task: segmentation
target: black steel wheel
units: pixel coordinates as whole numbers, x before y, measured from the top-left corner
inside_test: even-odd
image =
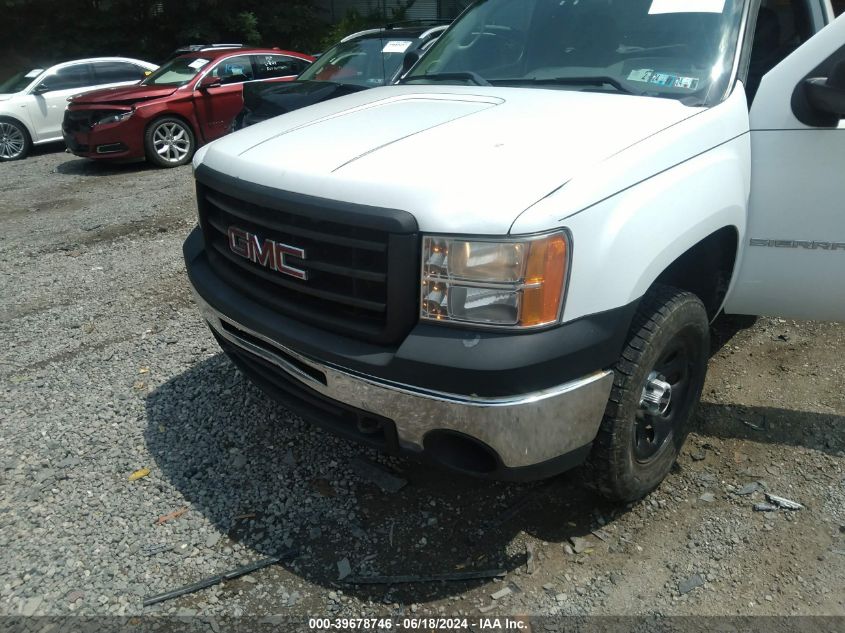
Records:
[[[694,335],[689,329],[679,333],[663,353],[648,376],[643,389],[640,405],[635,415],[634,453],[639,462],[644,463],[655,458],[671,436],[679,421],[679,413],[683,413],[690,396],[690,380],[694,370],[694,360],[691,356],[698,351]]]
[[[590,482],[604,495],[614,500],[629,501],[641,498],[656,488],[669,472],[685,440],[703,388],[709,349],[709,323],[705,307],[696,295],[676,288],[657,285],[644,297],[634,319],[627,344],[614,370],[615,376],[609,402],[588,463]]]

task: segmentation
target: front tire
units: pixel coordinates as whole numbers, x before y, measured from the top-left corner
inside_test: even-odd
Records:
[[[175,117],[162,117],[154,121],[148,127],[145,134],[145,149],[147,159],[158,166],[169,168],[184,165],[191,161],[196,148],[195,137],[189,125],[184,121]]]
[[[0,161],[7,161],[20,160],[28,156],[32,146],[31,139],[27,130],[21,123],[11,119],[0,119]]]
[[[709,352],[709,321],[705,307],[696,295],[673,287],[657,285],[647,293],[635,315],[627,344],[614,369],[615,377],[608,405],[588,462],[589,481],[601,494],[613,500],[626,502],[640,499],[656,488],[670,471],[685,440],[703,388]]]

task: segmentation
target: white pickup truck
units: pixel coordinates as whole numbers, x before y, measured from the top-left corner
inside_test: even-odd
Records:
[[[546,477],[583,463],[596,488],[612,499],[636,500],[658,486],[678,455],[701,393],[708,358],[710,322],[721,313],[836,320],[845,318],[845,20],[835,18],[829,2],[815,0],[480,0],[472,5],[420,60],[410,55],[400,84],[343,97],[258,124],[203,148],[194,157],[200,224],[183,246],[188,274],[202,311],[222,346],[248,377],[302,416],[386,451],[421,456],[464,473],[513,481]]]

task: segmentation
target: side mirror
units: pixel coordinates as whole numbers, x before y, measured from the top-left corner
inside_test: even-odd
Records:
[[[200,82],[198,88],[201,90],[208,90],[208,89],[222,86],[222,82],[221,78],[210,75],[206,75]]]
[[[821,113],[841,119],[845,118],[845,61],[841,61],[836,64],[827,78],[810,78],[805,80],[803,85],[807,100],[812,107]]]
[[[402,70],[403,75],[410,71],[413,67],[419,60],[422,56],[416,51],[410,51],[405,54],[403,59]]]
[[[31,94],[38,95],[44,94],[53,90],[46,82],[39,83],[33,90]]]

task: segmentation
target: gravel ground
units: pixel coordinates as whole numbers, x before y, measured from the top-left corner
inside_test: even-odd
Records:
[[[764,319],[729,340],[724,330],[713,360],[698,425],[674,471],[660,489],[642,502],[626,507],[609,505],[581,488],[577,472],[537,485],[508,485],[457,478],[409,461],[388,459],[310,427],[250,386],[218,349],[191,302],[181,257],[181,242],[196,222],[190,168],[160,171],[141,165],[100,166],[50,148],[23,162],[0,165],[0,216],[5,230],[0,246],[0,334],[3,343],[0,436],[0,615],[122,614],[352,616],[383,614],[489,614],[845,615],[845,326]],[[189,596],[144,609],[142,599],[294,547],[298,558]],[[501,579],[420,584],[352,585],[339,580],[343,574],[433,574],[504,569]],[[355,468],[361,458],[380,462],[409,482],[400,492],[384,492]],[[801,511],[754,512],[768,491],[803,503]],[[150,474],[131,482],[129,475],[146,467]]]

